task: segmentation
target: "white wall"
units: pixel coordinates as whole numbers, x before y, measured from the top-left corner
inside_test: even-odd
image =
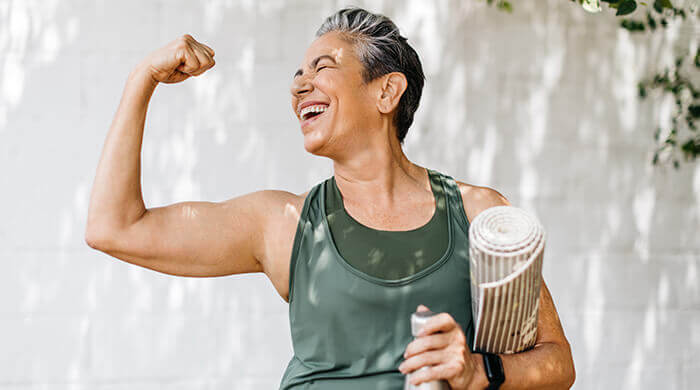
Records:
[[[301,193],[331,174],[330,161],[307,154],[289,105],[289,82],[321,20],[345,2],[317,1],[185,1],[0,0],[0,260],[0,389],[275,389],[292,353],[286,305],[261,273],[209,279],[177,278],[129,265],[86,247],[83,237],[88,198],[101,148],[130,69],[148,53],[187,32],[216,49],[217,66],[204,75],[181,84],[158,86],[149,108],[143,152],[143,192],[148,207],[186,200],[222,200],[260,189],[275,188]],[[470,183],[489,186],[502,192],[513,204],[536,212],[550,234],[543,270],[575,355],[578,388],[690,389],[700,378],[700,163],[688,163],[679,171],[651,166],[654,128],[668,120],[671,104],[637,100],[635,82],[672,60],[671,47],[690,48],[692,24],[663,37],[633,36],[619,29],[611,11],[590,15],[568,0],[517,0],[510,15],[485,6],[483,1],[415,1],[358,2],[393,18],[421,55],[428,78],[423,100],[405,146],[410,159]]]

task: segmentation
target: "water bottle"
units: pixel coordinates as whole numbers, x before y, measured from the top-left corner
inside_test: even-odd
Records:
[[[428,382],[424,382],[418,385],[413,385],[410,381],[412,375],[429,368],[425,366],[408,374],[407,374],[405,379],[404,390],[450,390],[448,382],[444,380],[439,380]],[[425,324],[427,319],[437,314],[429,310],[425,311],[421,311],[412,313],[411,318],[411,331],[413,336],[416,337]]]

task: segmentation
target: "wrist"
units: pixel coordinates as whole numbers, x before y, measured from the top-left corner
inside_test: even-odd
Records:
[[[474,372],[471,380],[469,385],[469,389],[478,389],[480,390],[488,388],[489,382],[485,370],[483,359],[483,355],[475,352],[471,354],[471,358],[474,364]]]
[[[144,63],[140,63],[135,67],[133,68],[128,77],[128,82],[134,82],[151,88],[155,88],[159,83],[158,81],[154,79],[148,66],[143,64]]]

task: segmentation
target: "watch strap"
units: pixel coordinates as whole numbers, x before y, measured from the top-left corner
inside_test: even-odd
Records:
[[[500,356],[496,354],[486,353],[482,353],[483,356],[484,368],[489,384],[486,390],[498,390],[500,386],[505,380],[505,374],[503,368],[502,362]]]

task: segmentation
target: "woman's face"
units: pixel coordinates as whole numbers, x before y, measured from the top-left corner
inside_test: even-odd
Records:
[[[300,69],[295,73],[291,88],[291,105],[300,123],[306,151],[316,154],[339,153],[352,149],[348,147],[362,141],[362,133],[380,124],[380,115],[376,106],[379,83],[365,83],[362,76],[363,66],[355,55],[352,44],[342,39],[338,32],[329,32],[316,39],[307,50]]]

